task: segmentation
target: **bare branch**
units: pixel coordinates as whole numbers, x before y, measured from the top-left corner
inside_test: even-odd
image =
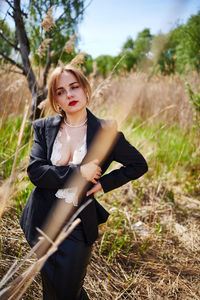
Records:
[[[0,32],[0,37],[1,37],[12,47],[16,50],[19,51],[20,49],[16,46],[18,45],[14,44],[10,41]]]
[[[15,66],[16,66],[23,71],[23,74],[25,74],[25,71],[23,67],[12,59],[4,54],[0,51],[0,55],[8,61]]]
[[[8,5],[14,10],[14,6],[12,5],[10,1],[6,0],[5,0]]]
[[[41,23],[42,23],[42,19],[43,19],[42,15],[42,11],[40,6],[38,5],[37,1],[34,2],[34,6],[37,10],[38,15],[39,13]],[[33,4],[32,3],[32,5],[33,5]]]
[[[12,11],[15,11],[15,7],[12,5],[10,1],[6,0],[5,0],[9,6],[14,10]],[[24,12],[20,9],[20,13],[26,17],[27,18],[28,18],[28,14]],[[13,16],[12,15],[12,17],[13,17]]]
[[[23,75],[24,75],[24,73],[19,71],[7,68],[4,67],[0,65],[0,69],[2,69],[9,72],[17,73]]]

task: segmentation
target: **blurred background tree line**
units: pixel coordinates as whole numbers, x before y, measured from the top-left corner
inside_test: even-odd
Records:
[[[33,96],[33,105],[32,112],[39,103],[46,98],[47,91],[46,86],[47,77],[50,67],[56,65],[60,62],[64,64],[70,61],[81,51],[78,48],[78,38],[73,36],[77,30],[77,26],[83,17],[85,9],[85,0],[78,0],[70,1],[58,0],[38,1],[34,0],[26,1],[15,0],[11,1],[5,0],[6,6],[4,18],[0,20],[0,52],[1,66],[5,68],[7,62],[16,67],[10,71],[19,72],[26,76],[30,90]],[[154,73],[161,73],[164,75],[168,75],[176,73],[185,73],[193,70],[200,71],[200,10],[196,15],[192,15],[188,20],[186,24],[178,24],[175,28],[165,35],[161,32],[156,35],[152,35],[148,27],[139,32],[135,40],[130,35],[122,46],[120,53],[116,56],[102,55],[94,59],[90,54],[86,54],[84,66],[84,70],[87,76],[94,71],[93,68],[95,62],[97,69],[96,74],[105,77],[115,68],[116,73],[147,70]],[[75,47],[69,51],[64,51],[66,43],[71,37]],[[47,29],[41,26],[47,11],[53,6],[47,15]],[[38,66],[42,67],[39,80],[35,70]],[[14,27],[10,25],[9,18],[13,20]],[[40,111],[36,108],[36,118]],[[4,5],[3,1],[0,5]],[[51,12],[53,16],[51,19]]]

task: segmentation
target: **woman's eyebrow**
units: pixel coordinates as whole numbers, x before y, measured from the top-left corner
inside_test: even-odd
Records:
[[[79,82],[76,81],[71,83],[68,85],[70,86],[74,84],[77,84]],[[65,88],[61,86],[61,87],[56,88],[56,91],[62,89],[63,89]]]
[[[73,82],[69,84],[70,86],[79,82],[76,81],[74,82]]]

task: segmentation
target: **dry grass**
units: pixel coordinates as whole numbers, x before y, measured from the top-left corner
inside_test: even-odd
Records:
[[[171,170],[161,178],[157,176],[151,160],[149,173],[143,178],[104,195],[99,195],[99,200],[111,213],[109,221],[100,228],[100,237],[93,247],[93,254],[85,281],[85,287],[91,299],[134,299],[138,300],[149,299],[157,300],[161,299],[196,300],[200,299],[199,265],[200,261],[200,239],[198,234],[200,227],[199,190],[198,183],[192,190],[186,189],[187,184],[192,184],[195,175],[200,170],[197,164],[192,170],[190,164],[185,164],[178,170],[183,170],[182,178],[176,179],[175,170]],[[172,78],[159,76],[150,78],[145,73],[133,73],[129,75],[111,79],[98,94],[95,101],[91,103],[91,107],[98,115],[110,117],[114,114],[117,118],[118,111],[129,110],[129,118],[142,119],[150,118],[144,125],[148,127],[156,118],[163,123],[176,122],[182,129],[191,127],[193,116],[191,106],[185,90],[185,79],[176,75]],[[19,210],[15,201],[16,193],[27,188],[27,183],[24,179],[27,161],[16,168],[15,181],[7,207],[0,224],[0,256],[1,268],[0,273],[2,277],[16,259],[21,260],[30,249],[19,226]],[[18,115],[24,110],[25,100],[30,97],[26,81],[20,75],[11,74],[1,71],[1,90],[0,101],[6,104],[0,107],[0,114],[4,120],[11,114]],[[22,299],[41,299],[41,287],[39,274]],[[142,152],[147,159],[151,159],[156,147],[147,140]],[[194,73],[188,80],[196,87],[198,83],[198,76]],[[5,196],[6,184],[0,190],[0,197]],[[191,176],[185,175],[186,168],[190,168]],[[199,152],[200,148],[196,147],[194,155]],[[31,259],[27,264],[33,263]],[[93,85],[98,85],[96,80]],[[25,203],[21,202],[22,208]],[[165,128],[167,137],[167,128]]]
[[[0,74],[1,78],[0,85],[0,101],[1,105],[2,103],[4,104],[0,106],[0,116],[3,120],[0,121],[2,122],[7,119],[8,115],[19,115],[23,113],[26,100],[30,101],[31,100],[31,96],[30,92],[28,88],[27,82],[25,77],[19,74],[9,72],[9,68],[12,68],[7,66],[8,71],[2,70],[0,68]]]
[[[90,78],[94,91],[100,83],[102,89],[97,89],[95,96],[96,97],[91,100],[90,107],[94,112],[100,113],[104,116],[116,118],[123,110],[127,111],[128,106],[129,113],[128,117],[147,118],[155,114],[158,115],[157,119],[165,121],[172,119],[181,126],[184,127],[191,126],[193,119],[192,107],[189,100],[185,87],[185,82],[189,81],[193,87],[198,87],[199,79],[199,75],[195,73],[191,74],[184,78],[178,75],[170,76],[154,76],[150,78],[147,73],[133,72],[134,73],[124,75],[120,77],[115,77],[105,81],[104,85],[101,78],[96,78],[94,73]],[[31,101],[31,96],[27,84],[26,79],[21,75],[1,70],[0,72],[1,78],[0,89],[1,87],[0,102],[5,104],[0,107],[0,116],[6,119],[9,114],[19,115],[23,112],[25,103],[26,100]],[[165,108],[170,107],[169,110]]]
[[[85,281],[85,288],[92,299],[142,299],[200,299],[199,266],[200,239],[198,233],[200,228],[199,215],[199,201],[194,198],[185,196],[181,193],[175,193],[174,204],[170,200],[165,186],[151,186],[146,181],[140,203],[136,213],[133,208],[133,200],[138,198],[138,191],[132,184],[128,184],[119,190],[114,191],[101,197],[104,206],[110,209],[111,215],[108,223],[101,227],[99,240],[93,245],[93,254]],[[3,218],[1,225],[1,273],[6,271],[16,258],[20,259],[24,257],[29,248],[23,237],[14,208],[9,208]],[[40,278],[39,275],[22,299],[40,299],[41,295]],[[126,234],[129,238],[122,246],[120,251],[116,248],[108,261],[108,258],[116,239],[117,234],[119,238]],[[139,228],[135,226],[139,219],[143,225]],[[116,227],[120,219],[122,224]],[[104,237],[107,232],[108,236]]]
[[[193,119],[192,107],[189,100],[185,87],[185,83],[187,80],[191,83],[193,87],[198,87],[199,76],[196,74],[188,76],[188,78],[181,77],[177,75],[171,76],[161,76],[161,75],[150,77],[145,73],[135,72],[124,76],[113,78],[103,89],[99,94],[99,96],[95,103],[91,103],[91,107],[99,112],[99,107],[103,104],[102,108],[105,115],[116,117],[116,113],[120,112],[128,106],[130,112],[128,117],[145,118],[151,117],[154,114],[158,114],[158,119],[164,121],[172,119],[182,127],[191,126]],[[161,113],[159,113],[168,106],[172,106],[171,108]]]

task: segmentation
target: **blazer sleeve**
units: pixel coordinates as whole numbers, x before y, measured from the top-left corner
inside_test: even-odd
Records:
[[[141,153],[126,140],[122,132],[119,132],[117,141],[112,151],[113,160],[118,162],[124,165],[118,169],[116,169],[105,175],[100,178],[100,182],[104,191],[107,192],[111,190],[119,187],[131,180],[137,179],[138,178],[148,171],[147,163]]]
[[[28,175],[32,183],[36,186],[41,187],[39,188],[58,189],[65,187],[66,182],[69,178],[74,172],[79,170],[79,166],[71,164],[67,166],[58,166],[52,165],[51,161],[47,160],[47,148],[45,136],[45,126],[44,119],[38,120],[44,122],[37,122],[37,121],[33,123],[34,135],[34,142],[31,151],[29,164],[27,170]]]

